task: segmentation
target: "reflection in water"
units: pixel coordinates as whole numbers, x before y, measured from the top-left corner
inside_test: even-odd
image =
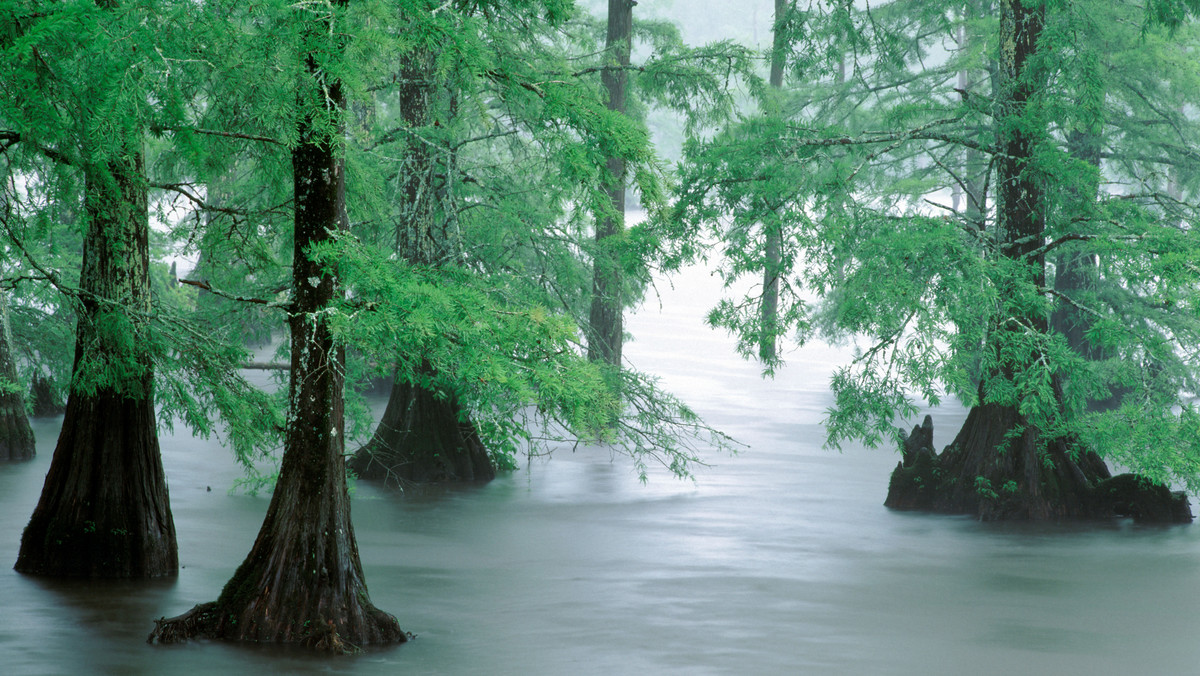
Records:
[[[774,381],[761,381],[753,365],[735,359],[730,342],[701,326],[698,317],[716,285],[701,273],[664,297],[664,308],[630,318],[629,357],[750,448],[736,457],[716,457],[694,484],[656,474],[643,486],[625,460],[593,447],[539,460],[486,486],[418,491],[399,496],[359,482],[353,514],[372,599],[420,637],[403,647],[332,661],[289,649],[249,648],[209,642],[157,648],[143,643],[154,619],[215,598],[253,542],[268,500],[226,493],[239,471],[226,449],[179,433],[162,437],[183,568],[176,579],[148,584],[44,581],[0,569],[0,673],[9,674],[327,673],[364,674],[699,674],[794,673],[847,674],[962,674],[1193,673],[1200,662],[1200,531],[1193,527],[1147,528],[1126,523],[1075,525],[991,525],[958,518],[892,513],[881,507],[895,452],[849,448],[842,454],[821,449],[827,375],[849,352],[816,345],[789,355],[790,366]],[[39,458],[31,463],[0,466],[0,563],[14,563],[21,530],[37,499],[58,429],[52,422],[37,425]],[[964,418],[960,408],[934,412],[939,445],[946,443]]]

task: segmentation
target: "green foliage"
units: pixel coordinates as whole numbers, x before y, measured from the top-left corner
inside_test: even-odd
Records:
[[[697,443],[730,449],[730,440],[704,426],[693,412],[676,399],[657,390],[652,380],[633,371],[614,373],[585,359],[576,342],[578,328],[569,316],[526,301],[512,292],[523,285],[499,273],[485,278],[457,268],[415,266],[368,247],[349,237],[315,250],[315,258],[340,274],[348,290],[347,297],[325,315],[335,336],[383,364],[395,363],[398,377],[434,391],[453,392],[469,411],[485,444],[503,464],[513,465],[516,455],[551,440],[582,439],[609,443],[631,456],[644,477],[648,462],[658,462],[679,476],[689,476],[698,462]]]

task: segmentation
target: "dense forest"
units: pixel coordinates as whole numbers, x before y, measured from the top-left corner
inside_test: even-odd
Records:
[[[489,481],[526,457],[584,441],[626,456],[643,478],[656,465],[686,479],[708,458],[739,446],[623,356],[624,317],[659,279],[700,262],[716,267],[727,293],[712,300],[708,324],[737,338],[737,351],[771,377],[809,340],[848,341],[857,355],[832,375],[826,445],[863,444],[900,450],[886,505],[991,520],[1133,519],[1146,522],[1191,522],[1187,495],[1200,491],[1200,244],[1190,230],[1200,211],[1200,29],[1193,0],[1151,2],[992,0],[855,2],[781,0],[743,24],[725,4],[685,32],[675,7],[621,0],[577,5],[569,0],[74,1],[0,0],[0,460],[27,461],[35,455],[29,417],[63,416],[41,497],[22,535],[16,570],[41,577],[146,579],[177,575],[180,560],[158,433],[170,425],[221,438],[271,504],[253,547],[217,599],[155,624],[150,640],[169,644],[197,637],[300,644],[339,653],[410,638],[395,617],[371,604],[351,518],[348,478],[392,486]],[[970,410],[951,445],[936,451],[930,419],[906,432],[915,419],[950,397]],[[372,421],[363,398],[372,387],[388,396],[381,420]],[[271,371],[277,388],[253,386],[249,373]]]

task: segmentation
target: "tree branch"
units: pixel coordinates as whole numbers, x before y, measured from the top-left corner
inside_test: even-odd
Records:
[[[248,297],[237,296],[214,288],[208,283],[203,281],[186,279],[179,279],[179,283],[196,287],[230,300],[265,305],[263,306],[287,309],[292,304],[289,302],[280,302],[270,301],[263,299]]]
[[[153,126],[150,130],[155,133],[160,133],[165,131],[178,132],[189,132],[197,134],[269,143],[281,146],[287,146],[283,141],[270,137],[234,132],[229,132],[223,131],[189,127],[165,126]]]

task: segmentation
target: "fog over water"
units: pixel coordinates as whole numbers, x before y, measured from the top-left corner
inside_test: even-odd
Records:
[[[353,501],[354,520],[372,599],[419,637],[407,645],[354,657],[328,658],[297,650],[205,642],[163,647],[144,644],[153,619],[214,599],[255,538],[269,499],[226,492],[240,473],[228,450],[177,431],[161,435],[183,566],[177,579],[153,583],[64,582],[25,577],[12,572],[20,535],[41,490],[60,422],[35,422],[39,456],[33,463],[0,465],[0,674],[632,674],[1051,674],[1196,673],[1200,654],[1200,528],[1142,527],[1126,523],[1036,526],[980,524],[969,519],[892,513],[881,506],[896,455],[891,449],[823,451],[820,422],[829,404],[828,373],[849,351],[813,345],[787,355],[789,366],[771,382],[733,354],[731,340],[702,326],[702,317],[720,284],[696,269],[669,288],[629,320],[628,359],[688,401],[712,423],[750,447],[736,457],[715,456],[693,484],[656,473],[642,486],[627,460],[587,447],[535,461],[485,486],[393,494],[360,482]],[[936,444],[947,444],[965,416],[961,407],[948,406],[934,412]]]

